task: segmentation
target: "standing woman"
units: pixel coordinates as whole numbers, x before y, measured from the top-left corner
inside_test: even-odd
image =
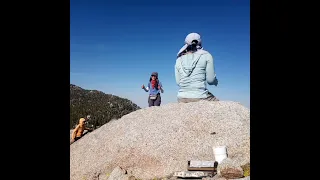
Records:
[[[148,101],[149,107],[154,106],[160,106],[161,102],[161,99],[160,92],[163,93],[162,85],[160,81],[158,79],[158,74],[157,72],[153,72],[151,75],[149,82],[147,87],[146,88],[143,84],[142,87],[142,89],[149,93]]]

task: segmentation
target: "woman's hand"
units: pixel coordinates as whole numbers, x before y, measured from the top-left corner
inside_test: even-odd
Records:
[[[164,91],[162,88],[162,86],[158,85],[158,90],[159,88],[162,94]]]
[[[215,78],[213,84],[213,85],[217,86],[218,84],[218,80],[219,79]]]
[[[145,86],[144,85],[140,86],[143,88],[141,89],[145,89]]]

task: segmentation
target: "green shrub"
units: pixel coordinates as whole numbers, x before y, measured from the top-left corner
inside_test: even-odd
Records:
[[[79,87],[75,85],[70,84],[70,129],[74,129],[74,126],[78,124],[80,118],[85,117],[89,114],[91,115],[91,119],[89,122],[89,126],[93,126],[95,128],[103,125],[113,119],[118,119],[125,115],[137,110],[142,109],[130,100],[113,95],[104,93],[96,90],[86,90]]]
[[[250,163],[248,163],[240,167],[242,168],[244,173],[244,177],[250,176]]]

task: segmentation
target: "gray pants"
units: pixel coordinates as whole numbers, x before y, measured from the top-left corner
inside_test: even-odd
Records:
[[[180,103],[184,103],[195,102],[202,100],[211,101],[219,101],[219,99],[215,97],[212,93],[208,92],[208,95],[210,95],[206,98],[200,99],[202,98],[178,98],[178,102]]]
[[[150,96],[148,97],[148,101],[149,107],[154,106],[160,106],[161,102],[161,98],[160,94],[158,94],[156,99],[150,99]]]

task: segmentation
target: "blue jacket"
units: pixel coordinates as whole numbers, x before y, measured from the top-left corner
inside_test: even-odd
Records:
[[[149,87],[144,91],[148,92],[148,90],[150,95],[155,95],[160,93],[161,91],[161,90],[157,88],[159,87],[156,87],[152,88],[151,83],[149,82],[147,87]],[[158,84],[158,86],[159,84],[162,89],[162,85],[160,81],[159,80]]]
[[[180,98],[208,98],[208,91],[206,87],[206,81],[210,85],[217,85],[217,81],[216,76],[214,69],[213,57],[210,53],[201,49],[193,53],[188,53],[184,55],[179,57],[176,61],[175,68],[175,75],[176,83],[180,86],[177,97]]]

